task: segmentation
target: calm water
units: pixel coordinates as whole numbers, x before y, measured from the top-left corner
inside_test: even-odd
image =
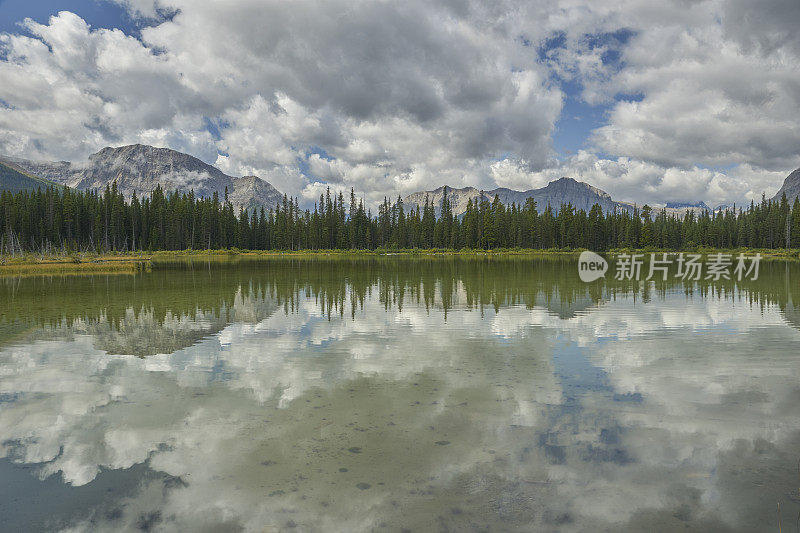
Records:
[[[0,279],[0,530],[309,531],[776,531],[796,531],[800,501],[800,266],[766,263],[758,282],[718,284],[579,282],[576,260],[377,259],[246,262],[224,266],[202,263],[167,265],[142,275]]]

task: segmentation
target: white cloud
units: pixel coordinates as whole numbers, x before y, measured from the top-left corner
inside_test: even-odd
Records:
[[[26,21],[31,36],[1,35],[0,153],[32,158],[80,159],[106,145],[144,142],[190,152],[235,174],[256,173],[293,196],[329,183],[337,187],[354,188],[370,202],[440,185],[527,188],[542,185],[543,176],[572,175],[631,200],[655,203],[682,198],[731,203],[778,189],[781,177],[800,163],[800,127],[794,119],[800,111],[800,44],[796,36],[797,8],[794,0],[773,0],[755,9],[741,0],[601,2],[509,1],[490,5],[468,2],[407,2],[403,4],[299,1],[294,3],[235,0],[224,2],[114,0],[145,24],[138,39],[116,30],[92,29],[78,16],[64,11],[44,25]],[[562,111],[562,80],[577,83],[586,102],[610,106],[605,122],[590,136],[589,153],[558,163],[550,139]],[[313,156],[308,162],[310,176],[301,175],[299,163],[319,147],[334,160]],[[575,175],[592,156],[603,169]],[[220,126],[219,140],[206,131],[207,118]],[[537,49],[554,36],[556,44],[540,59]]]
[[[663,205],[667,202],[677,202],[705,200],[710,206],[741,204],[750,200],[759,201],[763,192],[770,198],[777,191],[785,175],[783,171],[768,171],[746,164],[738,165],[726,171],[709,169],[696,166],[685,168],[661,165],[625,157],[613,159],[601,158],[589,151],[582,150],[573,156],[539,171],[533,171],[519,161],[503,160],[492,165],[492,175],[499,186],[521,189],[540,187],[555,179],[567,176],[592,184],[610,193],[614,199],[638,204]]]
[[[134,16],[138,18],[156,18],[161,10],[168,8],[161,1],[157,0],[109,0],[125,8]]]
[[[0,99],[9,106],[0,110],[0,132],[14,141],[0,146],[3,153],[34,158],[80,158],[105,145],[153,141],[168,142],[178,148],[203,153],[203,146],[208,147],[210,136],[202,131],[203,100],[181,83],[180,76],[166,61],[136,39],[116,30],[91,30],[84,20],[71,12],[61,12],[44,25],[28,20],[24,23],[34,37],[0,34],[0,44],[8,57],[0,63]],[[196,142],[204,136],[205,142]]]
[[[772,6],[748,7],[748,16],[740,17],[738,2],[698,2],[689,10],[694,16],[693,23],[651,20],[649,26],[639,28],[622,53],[623,68],[607,84],[606,93],[642,94],[642,101],[620,101],[612,107],[607,125],[594,132],[593,143],[606,153],[640,159],[665,166],[722,165],[746,164],[772,171],[792,169],[800,162],[800,126],[794,118],[800,110],[800,78],[797,74],[800,64],[794,38],[774,43],[776,27],[786,22],[762,15],[782,3],[784,15],[798,23],[796,2],[774,2]],[[752,47],[729,37],[744,25],[747,29],[747,42],[769,38],[771,46]]]

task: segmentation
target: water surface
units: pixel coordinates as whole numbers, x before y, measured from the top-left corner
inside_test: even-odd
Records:
[[[165,264],[143,275],[0,279],[0,530],[199,531],[771,531],[795,531],[800,506],[800,308],[800,269],[796,264],[766,263],[758,281],[717,283],[578,281],[576,260],[400,258]]]

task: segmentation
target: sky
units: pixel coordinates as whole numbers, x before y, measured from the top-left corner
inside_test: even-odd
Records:
[[[446,185],[457,187],[532,189],[566,175],[601,188],[618,200],[655,204],[704,201],[710,205],[740,204],[775,194],[787,174],[800,165],[800,3],[796,0],[594,0],[407,1],[123,0],[0,0],[0,154],[31,159],[80,161],[104,147],[139,143],[171,148],[194,155],[233,176],[256,174],[286,193],[311,203],[327,188],[355,192],[373,206],[383,199]]]

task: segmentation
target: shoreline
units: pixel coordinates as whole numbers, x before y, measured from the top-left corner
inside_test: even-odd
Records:
[[[0,256],[0,276],[26,276],[116,274],[130,275],[150,271],[154,263],[162,263],[191,260],[217,261],[221,262],[278,258],[295,258],[299,259],[326,258],[348,259],[372,257],[507,258],[552,258],[577,257],[584,250],[562,249],[540,250],[528,249],[472,250],[425,249],[385,250],[339,250],[255,251],[230,249],[232,250],[197,250],[115,253],[90,253],[61,256],[42,256],[38,254],[28,254],[21,256]],[[760,253],[763,260],[800,261],[800,250],[794,249],[765,250],[741,248],[737,249],[706,249],[688,250],[683,253],[696,253],[705,256],[720,253],[736,256],[740,253],[750,256]],[[622,254],[644,254],[646,259],[651,254],[676,254],[680,252],[669,250],[641,249],[613,249],[599,254],[607,256],[614,256]]]

